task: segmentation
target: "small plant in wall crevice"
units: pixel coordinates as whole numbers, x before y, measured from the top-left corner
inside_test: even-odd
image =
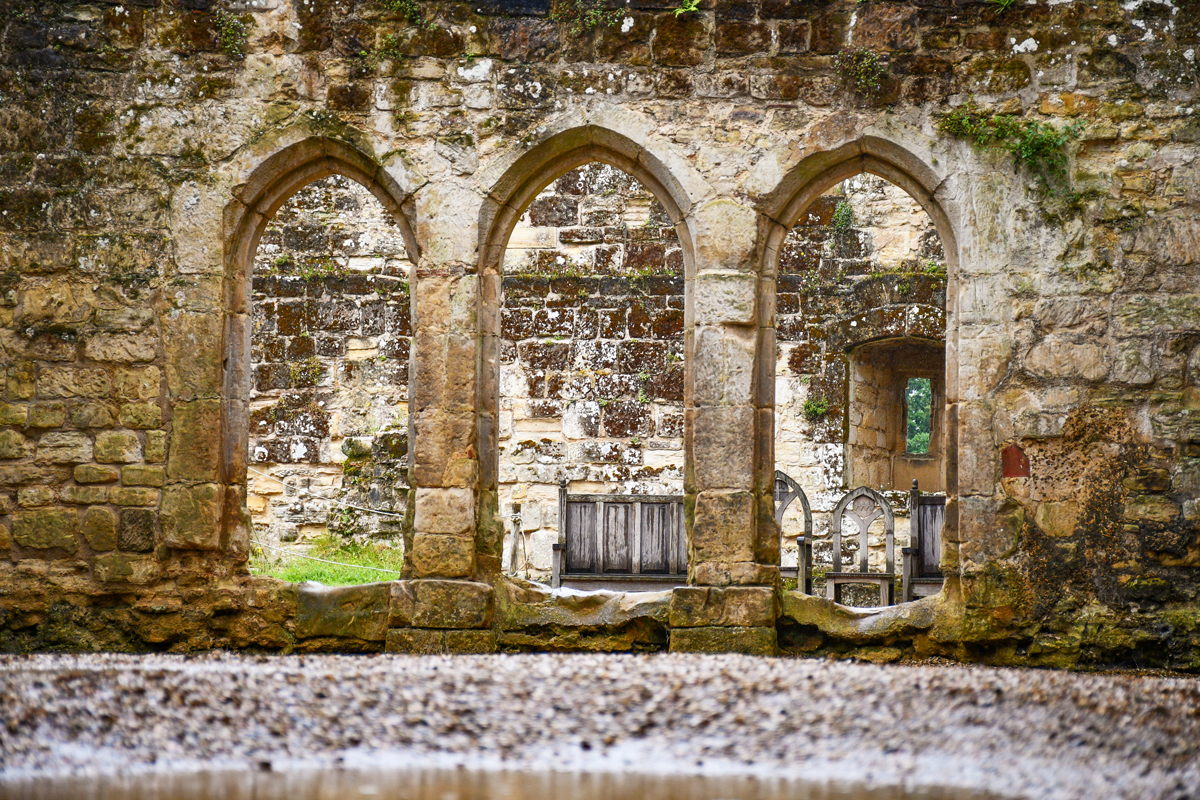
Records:
[[[842,49],[835,55],[833,63],[834,68],[843,84],[856,96],[869,102],[877,101],[882,95],[884,79],[887,75],[887,64],[878,53],[866,48]]]
[[[826,415],[829,408],[829,403],[828,399],[824,397],[818,398],[810,398],[805,401],[803,405],[803,413],[806,419],[813,421]]]
[[[212,22],[215,30],[218,46],[225,54],[235,58],[243,58],[248,37],[249,25],[243,18],[234,15],[224,10],[218,10],[213,13]]]
[[[549,18],[554,21],[568,25],[568,33],[573,37],[578,37],[602,27],[612,27],[620,23],[624,15],[624,9],[609,10],[606,6],[606,0],[555,0]]]

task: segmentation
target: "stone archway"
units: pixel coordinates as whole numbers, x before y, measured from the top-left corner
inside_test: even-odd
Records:
[[[798,161],[763,205],[762,290],[772,298],[759,322],[764,333],[760,345],[764,354],[774,352],[776,345],[775,293],[781,249],[789,230],[826,190],[838,183],[864,173],[877,176],[902,189],[926,212],[943,243],[946,271],[945,316],[945,409],[942,427],[943,468],[942,483],[948,496],[946,521],[942,532],[944,561],[957,566],[958,489],[957,472],[959,442],[957,380],[957,319],[955,303],[959,278],[960,238],[944,197],[939,196],[947,174],[936,171],[913,150],[929,150],[929,143],[909,144],[871,135],[858,138],[826,151],[814,153]],[[756,400],[774,414],[774,361],[764,357],[758,362],[764,373],[758,384],[763,393]],[[773,456],[758,465],[759,472],[768,474],[774,469]],[[957,584],[952,580],[946,583],[957,598]],[[859,334],[870,338],[871,332],[864,330]],[[947,572],[953,579],[955,569]]]
[[[521,215],[542,189],[569,171],[592,162],[614,167],[640,183],[658,200],[669,217],[682,250],[685,292],[685,330],[689,330],[695,262],[690,221],[691,198],[665,164],[649,148],[623,133],[593,124],[561,130],[511,163],[491,188],[480,217],[479,306],[479,368],[476,399],[476,411],[480,469],[479,498],[480,559],[497,569],[501,558],[499,550],[504,534],[499,517],[498,497],[500,362],[502,283],[501,267],[508,241]],[[691,369],[691,349],[685,357],[685,370]]]
[[[223,400],[218,407],[199,408],[185,418],[191,424],[216,426],[219,413],[221,449],[218,475],[224,483],[237,489],[236,497],[224,497],[223,527],[231,538],[247,526],[246,501],[247,451],[249,412],[251,325],[250,291],[254,256],[264,229],[277,210],[290,198],[306,186],[331,175],[341,175],[366,187],[396,221],[410,259],[418,258],[417,242],[410,220],[409,197],[394,177],[371,156],[351,144],[334,139],[317,136],[303,139],[277,151],[258,164],[243,183],[237,187],[225,213],[225,314]]]

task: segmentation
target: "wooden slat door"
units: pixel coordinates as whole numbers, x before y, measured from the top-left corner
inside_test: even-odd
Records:
[[[671,545],[674,532],[672,523],[671,504],[665,503],[643,503],[639,505],[641,510],[640,529],[640,573],[667,574],[671,568]]]
[[[601,540],[603,572],[631,573],[632,565],[633,505],[628,503],[609,503],[603,505],[603,535]]]
[[[941,532],[945,516],[945,497],[922,497],[919,506],[919,517],[918,521],[920,545],[918,577],[938,578],[943,576],[939,570],[941,547]]]
[[[566,571],[574,573],[597,573],[597,558],[596,547],[598,530],[596,512],[596,504],[591,502],[567,502],[566,507]]]

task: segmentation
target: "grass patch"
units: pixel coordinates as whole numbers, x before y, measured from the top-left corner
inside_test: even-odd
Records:
[[[399,579],[404,550],[398,543],[378,542],[361,543],[350,542],[331,536],[324,536],[315,540],[306,555],[340,563],[334,564],[320,562],[272,550],[256,551],[251,567],[253,573],[296,583],[315,581],[328,586],[343,586]]]

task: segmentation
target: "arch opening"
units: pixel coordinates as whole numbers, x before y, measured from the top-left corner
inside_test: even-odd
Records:
[[[407,498],[411,304],[409,286],[416,243],[403,208],[406,199],[393,180],[366,155],[342,143],[308,139],[266,160],[238,193],[227,254],[226,399],[223,418],[226,470],[231,482],[246,485],[244,513],[253,530],[252,570],[296,581],[314,579],[327,584],[363,583],[399,576],[402,558],[401,529]],[[356,569],[334,567],[305,558],[306,554],[355,565]]]
[[[912,480],[918,480],[922,493],[943,496],[951,490],[954,432],[948,430],[947,285],[953,270],[954,252],[942,234],[948,222],[928,191],[905,171],[879,160],[859,155],[823,169],[784,206],[786,213],[777,216],[790,224],[773,229],[767,245],[775,264],[775,468],[793,478],[805,489],[814,510],[814,594],[823,595],[823,573],[832,564],[830,511],[846,493],[862,485],[881,492],[898,518],[895,562],[900,563],[900,549],[909,546],[908,506]],[[781,520],[781,565],[786,581],[796,572],[802,521],[793,514]],[[908,404],[911,384],[915,413],[923,396],[928,410],[924,446],[910,448]],[[876,521],[871,531],[870,564],[880,571],[887,562],[882,522]],[[851,585],[840,588],[849,605],[874,605],[880,593],[872,587]],[[857,561],[857,541],[842,539],[842,562]]]
[[[644,165],[623,154],[592,146],[570,150],[516,182],[493,220],[481,272],[495,284],[494,293],[484,289],[482,316],[495,322],[484,343],[481,418],[495,420],[480,436],[485,480],[489,478],[506,531],[500,560],[506,572],[588,588],[657,589],[686,583],[687,554],[682,507],[684,467],[683,424],[685,277],[692,259],[680,203]],[[596,513],[579,515],[583,497],[601,498]]]

